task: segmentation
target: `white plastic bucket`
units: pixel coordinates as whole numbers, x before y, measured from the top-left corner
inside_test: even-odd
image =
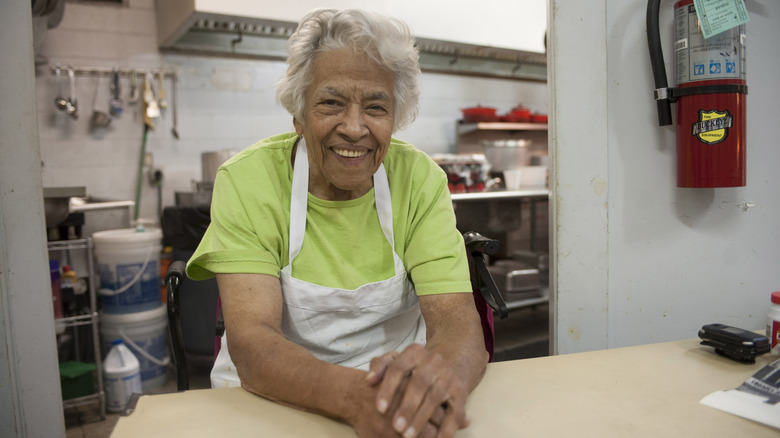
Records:
[[[166,306],[162,304],[153,310],[126,314],[119,314],[101,313],[100,318],[103,350],[108,352],[114,339],[122,339],[124,343],[138,359],[140,366],[142,389],[146,391],[157,388],[165,384],[167,380],[167,367],[170,362],[167,341],[167,321]]]
[[[140,375],[140,363],[130,350],[126,347],[121,339],[116,339],[111,342],[113,346],[107,355],[103,365],[104,382],[106,395],[106,410],[113,412],[120,412],[125,410],[128,402],[134,393],[142,393],[142,387]]]
[[[161,303],[160,255],[162,250],[162,230],[154,228],[131,228],[96,232],[93,236],[100,280],[99,291],[104,312],[109,313],[133,313],[157,308]]]

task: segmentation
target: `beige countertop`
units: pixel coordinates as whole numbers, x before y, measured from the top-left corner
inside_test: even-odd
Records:
[[[777,357],[763,355],[753,364],[739,363],[716,355],[712,348],[699,345],[698,339],[489,364],[483,380],[469,398],[467,412],[472,420],[471,426],[459,432],[456,437],[557,437],[561,436],[594,437],[779,437],[779,430],[700,404],[703,397],[717,390],[732,389]],[[112,437],[165,436],[210,437],[221,436],[338,437],[355,436],[350,427],[319,416],[284,407],[250,394],[241,389],[192,390],[173,394],[141,396],[133,414],[119,419]]]

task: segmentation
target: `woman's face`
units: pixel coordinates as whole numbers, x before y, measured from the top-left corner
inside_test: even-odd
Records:
[[[366,56],[346,49],[318,54],[314,59],[312,67],[312,82],[305,92],[305,101],[302,120],[294,119],[295,131],[306,139],[310,169],[309,191],[318,198],[332,200],[354,199],[368,192],[373,185],[373,176],[386,155],[392,135],[394,99],[394,75]]]

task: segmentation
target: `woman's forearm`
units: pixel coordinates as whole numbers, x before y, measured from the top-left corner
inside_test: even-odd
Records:
[[[289,341],[272,329],[260,326],[255,329],[244,331],[240,336],[230,337],[231,357],[236,366],[243,388],[255,394],[282,404],[348,422],[360,412],[361,405],[372,400],[372,390],[365,382],[365,372],[355,369],[326,363],[316,358],[303,348]]]

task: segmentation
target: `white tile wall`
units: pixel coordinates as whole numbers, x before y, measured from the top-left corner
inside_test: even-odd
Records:
[[[134,200],[139,171],[143,127],[139,107],[127,104],[124,113],[105,130],[91,130],[89,121],[96,87],[100,86],[96,108],[103,111],[108,110],[108,79],[81,76],[76,79],[80,118],[74,121],[55,108],[53,101],[60,85],[67,98],[67,79],[58,82],[48,69],[55,63],[85,67],[158,70],[162,68],[176,72],[178,77],[176,93],[179,141],[171,136],[172,116],[169,110],[148,134],[146,149],[153,157],[153,167],[163,172],[163,205],[173,205],[175,191],[188,191],[201,176],[200,157],[202,152],[226,149],[241,149],[260,139],[292,128],[291,116],[275,102],[275,83],[285,70],[285,63],[160,54],[157,49],[154,0],[130,0],[124,7],[68,2],[62,24],[47,33],[41,54],[48,58],[49,64],[39,66],[36,86],[44,186],[84,185],[91,196],[120,200]],[[521,102],[533,110],[547,113],[547,84],[427,73],[423,75],[419,117],[415,123],[396,135],[429,153],[455,152],[455,124],[462,108],[478,104],[494,106],[502,112]],[[157,190],[149,183],[145,170],[139,216],[153,220],[157,213]],[[129,80],[123,77],[121,84],[124,100],[129,96]],[[172,99],[169,79],[166,84],[168,100]]]

